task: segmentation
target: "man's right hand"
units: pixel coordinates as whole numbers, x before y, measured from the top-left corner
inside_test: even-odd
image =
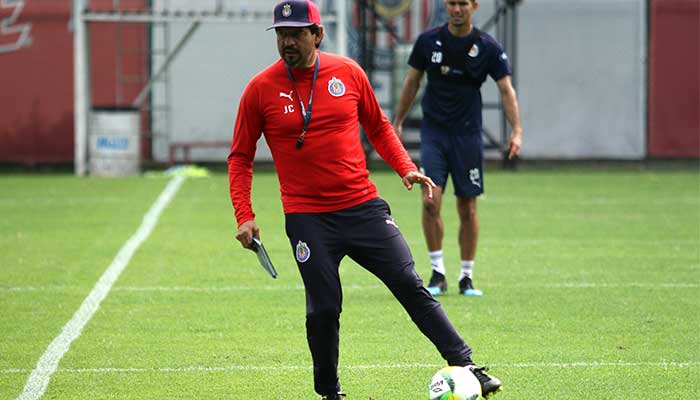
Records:
[[[236,238],[241,244],[245,248],[254,251],[253,244],[253,237],[259,238],[259,228],[254,220],[249,220],[240,225],[236,234]]]

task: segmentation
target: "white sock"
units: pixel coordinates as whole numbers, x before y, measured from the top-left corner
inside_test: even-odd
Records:
[[[441,249],[436,251],[429,252],[429,256],[431,264],[432,270],[444,275],[442,276],[446,275],[446,271],[444,265],[443,252]]]
[[[472,279],[474,263],[474,260],[462,260],[461,263],[461,269],[459,277],[459,280],[461,280],[465,277]]]

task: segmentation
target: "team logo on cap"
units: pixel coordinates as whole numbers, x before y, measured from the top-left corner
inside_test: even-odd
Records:
[[[470,50],[469,49],[468,55],[473,58],[477,57],[479,53],[479,49],[477,45],[475,43]]]
[[[299,240],[296,246],[296,258],[299,263],[302,263],[306,262],[310,257],[310,253],[311,255],[310,249],[306,243]]]
[[[285,4],[283,7],[282,14],[285,18],[288,17],[290,17],[292,13],[292,9],[290,4]]]
[[[339,97],[345,94],[345,87],[343,83],[339,78],[333,77],[328,83],[328,90],[331,95],[335,97]]]

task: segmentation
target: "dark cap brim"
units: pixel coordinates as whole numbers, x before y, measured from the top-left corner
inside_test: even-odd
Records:
[[[316,24],[308,22],[292,21],[281,21],[265,29],[267,30],[265,31],[270,30],[279,27],[306,27],[311,26]]]

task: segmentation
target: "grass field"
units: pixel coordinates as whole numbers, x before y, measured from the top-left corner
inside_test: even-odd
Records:
[[[262,237],[281,276],[275,281],[264,273],[253,253],[242,250],[234,238],[235,228],[225,175],[186,179],[160,214],[156,224],[110,288],[96,285],[169,183],[170,178],[80,179],[65,175],[5,175],[0,177],[0,399],[16,399],[32,381],[32,371],[51,349],[52,341],[67,331],[77,336],[60,360],[42,397],[51,399],[315,399],[304,329],[304,292],[286,239],[276,177],[269,172],[255,175],[253,201]],[[621,167],[604,169],[523,170],[514,174],[495,170],[486,173],[487,195],[479,201],[481,232],[475,276],[484,298],[463,298],[454,292],[457,274],[456,215],[453,195],[445,196],[446,260],[452,291],[440,299],[454,324],[474,350],[474,359],[504,381],[504,390],[496,399],[700,399],[700,174],[697,169],[638,169]],[[344,309],[341,321],[341,381],[350,400],[427,399],[427,381],[443,364],[436,350],[418,331],[388,291],[368,273],[347,259],[340,268],[344,286]],[[418,192],[405,192],[394,173],[379,171],[372,175],[413,251],[420,275],[429,277],[429,265],[421,230]],[[81,330],[67,326],[89,294],[102,290],[106,296]]]

